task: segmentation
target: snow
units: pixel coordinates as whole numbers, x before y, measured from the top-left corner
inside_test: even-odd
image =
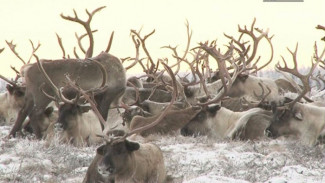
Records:
[[[269,139],[258,141],[229,141],[231,140],[218,141],[204,137],[183,137],[178,133],[166,136],[152,135],[145,139],[138,137],[134,138],[141,142],[151,142],[156,144],[161,148],[163,152],[168,176],[172,178],[174,182],[199,183],[221,183],[232,182],[241,183],[254,182],[277,183],[292,182],[303,183],[307,182],[320,183],[325,182],[325,145],[320,145],[312,147],[306,146],[297,141],[280,139],[274,140]],[[50,144],[42,140],[36,140],[31,136],[20,138],[6,139],[12,126],[0,126],[0,182],[82,182],[88,167],[95,155],[97,146],[79,148],[64,144],[59,143],[57,139]],[[110,113],[112,115],[110,119],[118,118]]]

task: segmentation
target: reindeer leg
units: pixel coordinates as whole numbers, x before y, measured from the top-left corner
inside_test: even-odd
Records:
[[[13,136],[11,137],[15,137],[16,136],[16,132],[20,131],[22,127],[22,125],[28,114],[32,111],[33,107],[34,104],[32,100],[26,100],[26,102],[21,110],[19,111],[17,119],[11,131],[10,132],[8,137]]]

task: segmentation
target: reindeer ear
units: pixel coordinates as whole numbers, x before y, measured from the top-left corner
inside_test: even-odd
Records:
[[[236,79],[238,78],[239,81],[243,82],[247,81],[245,80],[250,76],[246,74],[239,74]]]
[[[294,118],[300,121],[304,120],[303,119],[303,115],[301,111],[298,111],[294,112]]]
[[[293,101],[294,100],[288,97],[284,97],[284,101],[282,102],[287,103],[289,103]]]
[[[85,113],[92,109],[92,107],[87,105],[85,106],[80,106],[80,109],[82,113]]]
[[[134,151],[138,150],[140,148],[140,144],[136,142],[132,142],[127,140],[125,140],[125,143],[127,150],[131,152]]]
[[[14,87],[8,84],[7,83],[6,88],[10,94],[12,94],[14,90]]]
[[[101,145],[103,146],[98,147],[96,151],[98,152],[96,153],[100,155],[104,155],[104,153],[105,145]]]
[[[136,113],[139,114],[141,113],[141,108],[140,107],[136,107]]]
[[[20,97],[24,96],[25,94],[25,92],[20,90],[18,90],[14,92],[15,96]]]
[[[44,114],[48,117],[53,113],[54,109],[53,107],[47,107],[44,112]]]
[[[208,106],[207,111],[212,114],[214,114],[221,108],[220,105],[210,105],[212,106]]]

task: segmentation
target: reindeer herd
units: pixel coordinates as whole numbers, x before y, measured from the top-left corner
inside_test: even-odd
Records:
[[[190,138],[201,136],[222,140],[257,140],[269,138],[287,137],[294,138],[308,145],[316,145],[322,142],[325,132],[325,101],[312,101],[308,95],[312,88],[310,81],[316,80],[318,91],[324,90],[325,76],[320,73],[316,75],[313,71],[325,69],[325,49],[319,53],[315,43],[313,59],[307,74],[300,73],[297,59],[298,43],[294,51],[288,49],[292,57],[293,68],[289,67],[286,59],[282,57],[284,66],[278,64],[274,67],[285,77],[274,80],[269,78],[257,77],[256,73],[272,63],[274,50],[269,32],[255,27],[255,18],[250,28],[238,26],[239,38],[224,34],[230,42],[222,52],[215,41],[200,43],[195,48],[190,48],[192,33],[186,23],[188,41],[184,54],[179,55],[177,47],[167,46],[163,47],[172,51],[175,64],[170,64],[167,59],[153,59],[145,44],[146,39],[153,35],[154,31],[143,37],[136,30],[131,30],[131,35],[136,51],[135,57],[129,57],[120,59],[108,53],[112,44],[113,33],[106,50],[93,58],[94,34],[98,30],[91,30],[90,23],[94,15],[105,7],[100,7],[92,12],[88,12],[88,21],[82,21],[74,10],[74,17],[60,15],[63,19],[81,24],[86,30],[87,34],[76,36],[80,50],[86,55],[82,60],[74,47],[74,59],[66,54],[61,38],[57,35],[58,41],[63,54],[63,60],[39,60],[36,54],[40,44],[35,47],[32,42],[33,51],[27,63],[15,50],[16,45],[7,41],[9,48],[24,64],[19,72],[15,69],[17,76],[15,80],[8,79],[1,75],[0,77],[7,82],[7,92],[1,94],[1,114],[7,125],[15,122],[7,138],[12,138],[30,133],[34,134],[36,139],[44,139],[50,143],[57,136],[62,143],[68,143],[79,147],[104,144],[97,148],[96,156],[88,169],[83,182],[167,182],[166,171],[162,152],[159,147],[151,143],[134,142],[135,136],[147,137],[152,134],[162,135],[179,133]],[[109,109],[118,109],[123,122],[124,128],[114,127],[108,119]],[[267,41],[271,51],[270,58],[263,61],[257,53],[261,40]],[[142,76],[126,78],[126,71],[138,64],[145,72]],[[86,51],[80,42],[85,37],[89,37],[89,47]],[[191,71],[186,73],[180,69],[186,65]],[[140,47],[147,57],[140,58]],[[217,63],[217,68],[211,68],[212,62]],[[320,24],[317,29],[325,30]],[[36,63],[29,63],[35,57]],[[292,76],[300,81],[295,83]],[[131,61],[128,67],[122,66]]]

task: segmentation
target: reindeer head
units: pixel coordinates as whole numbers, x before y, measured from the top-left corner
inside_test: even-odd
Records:
[[[140,144],[136,142],[132,142],[125,139],[125,140],[115,143],[110,143],[108,142],[104,145],[100,146],[97,150],[97,154],[103,156],[102,160],[98,163],[98,168],[97,166],[98,173],[102,176],[106,178],[113,179],[115,174],[125,174],[130,172],[124,172],[126,171],[126,167],[128,167],[132,166],[133,162],[132,160],[133,152],[139,149],[140,148]]]

